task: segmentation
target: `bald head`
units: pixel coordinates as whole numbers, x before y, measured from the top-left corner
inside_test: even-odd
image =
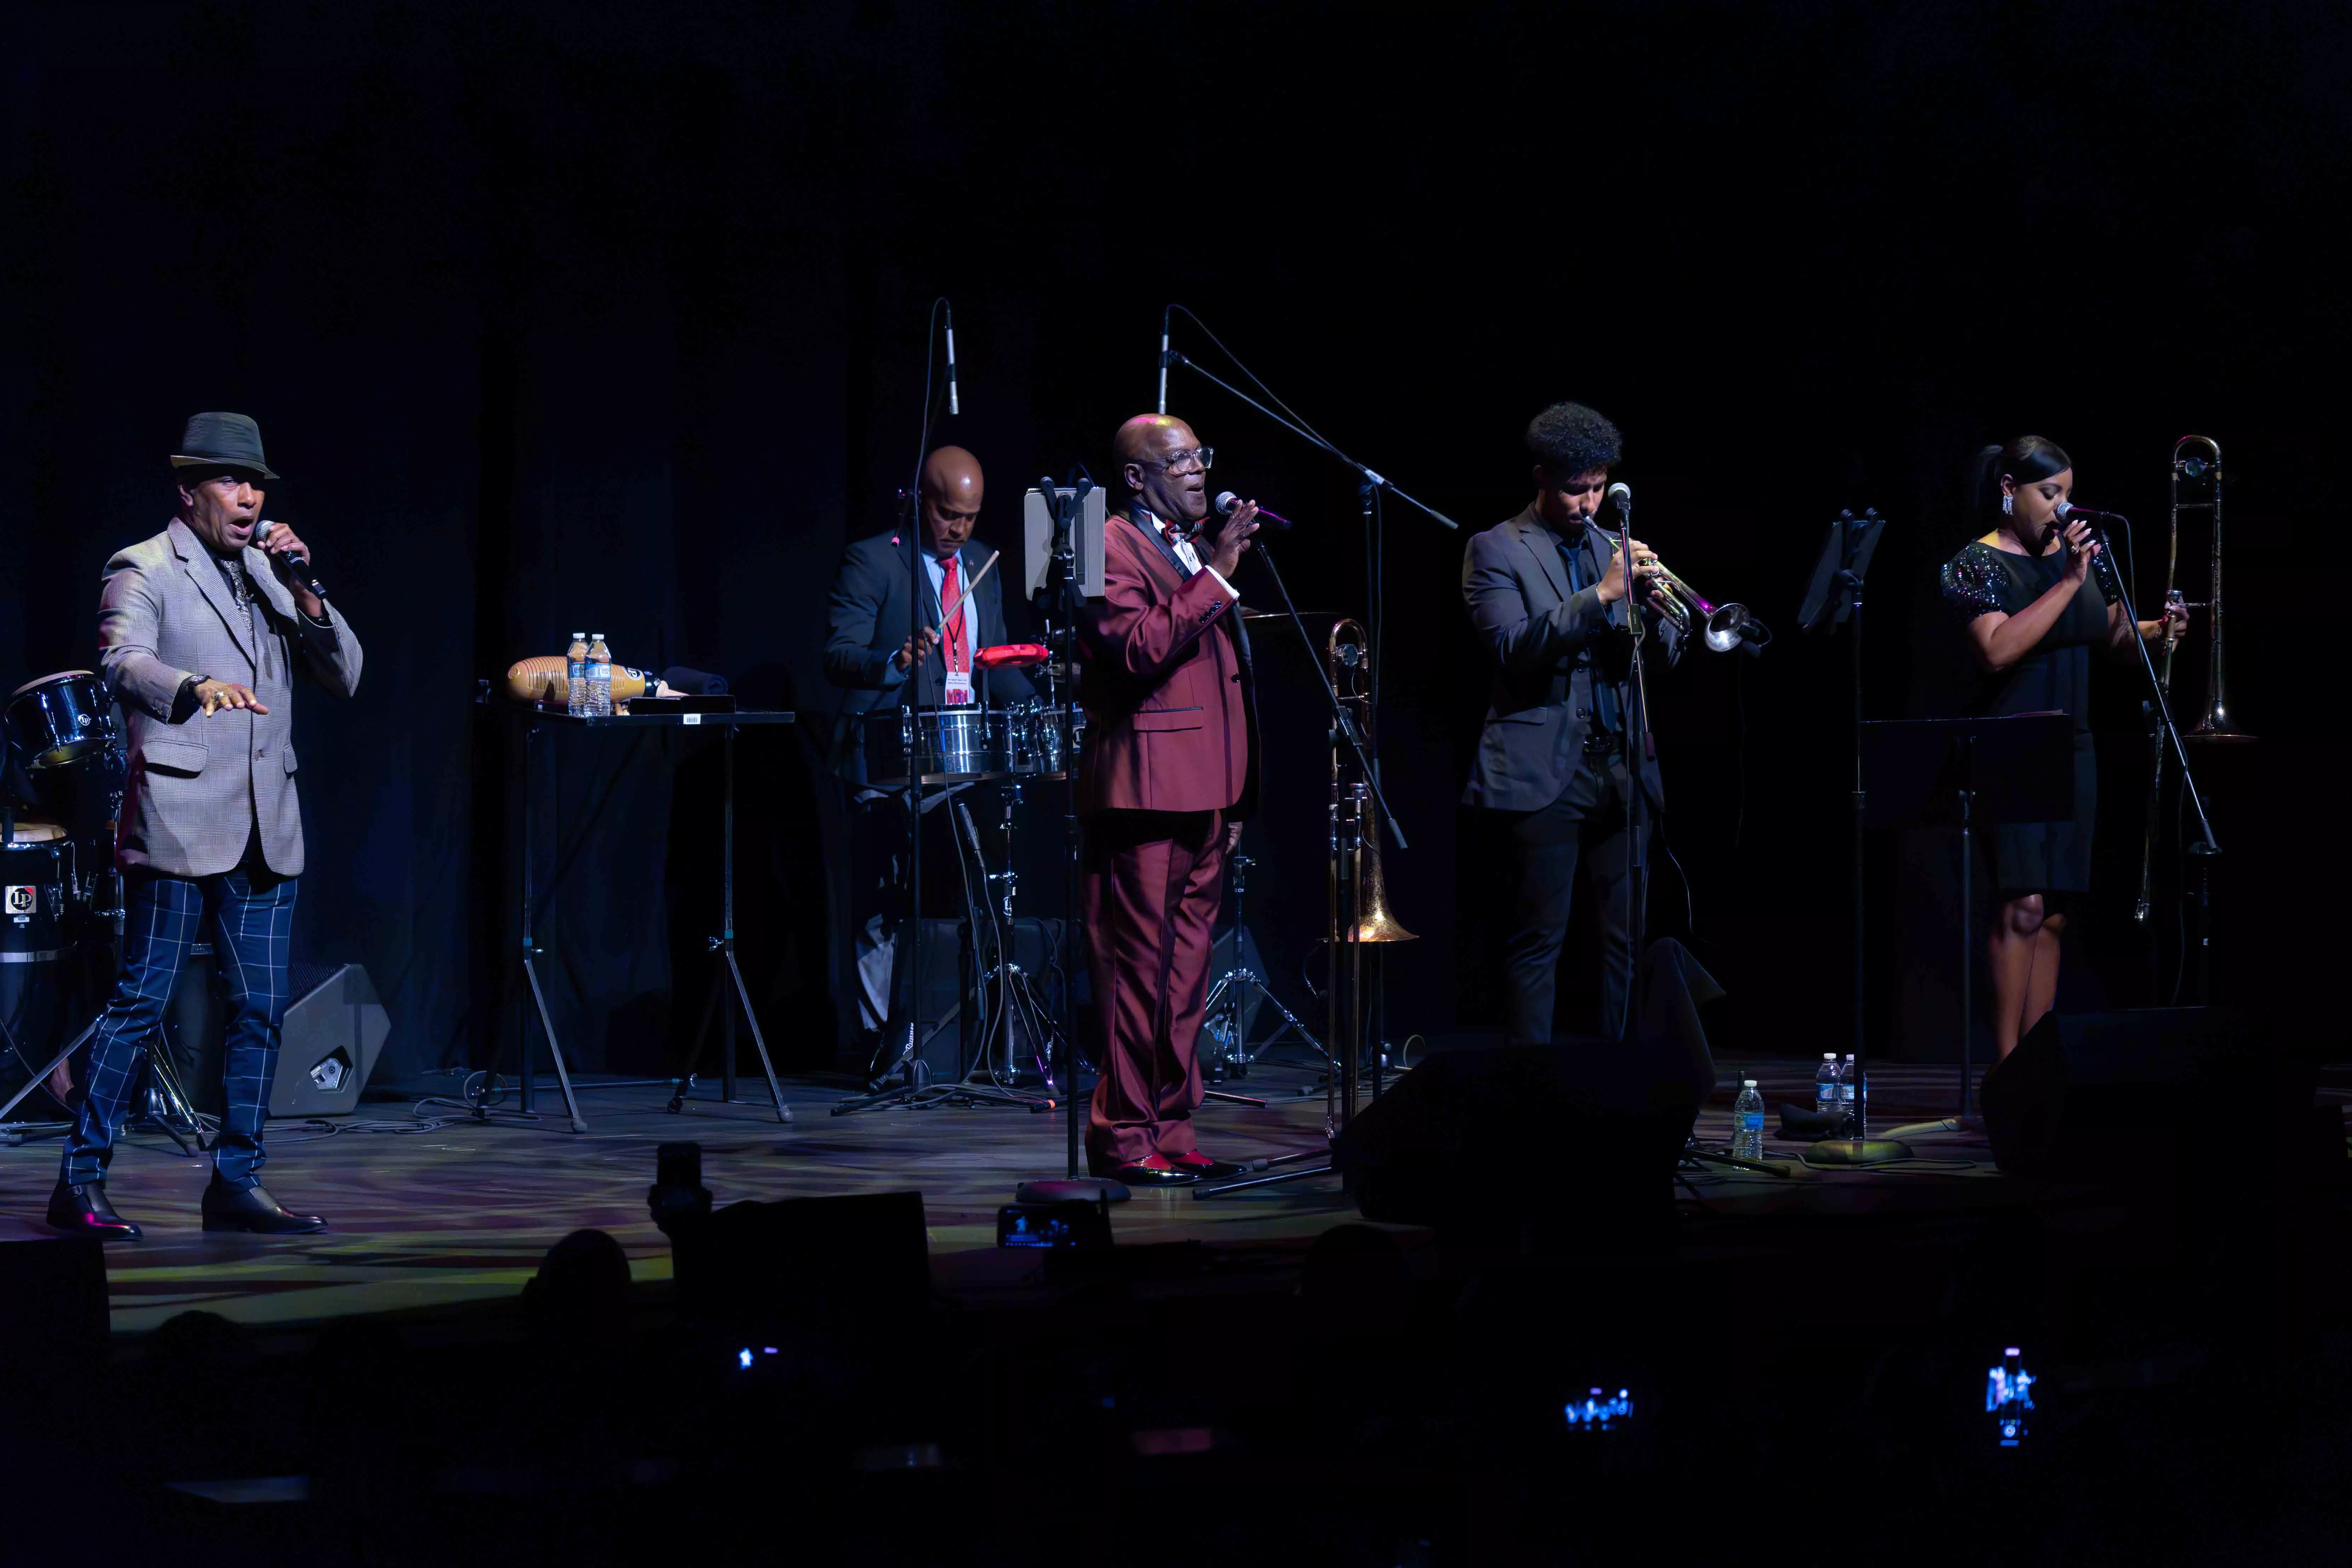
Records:
[[[926,547],[938,555],[952,554],[970,539],[982,503],[984,483],[981,467],[973,454],[961,447],[950,446],[934,449],[924,462],[920,479],[921,509]]]
[[[1163,520],[1191,525],[1199,523],[1207,513],[1206,469],[1190,456],[1201,446],[1192,428],[1184,421],[1160,413],[1135,416],[1118,428],[1114,447],[1126,484],[1142,504]]]

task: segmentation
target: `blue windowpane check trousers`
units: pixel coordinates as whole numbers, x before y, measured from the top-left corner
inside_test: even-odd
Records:
[[[299,880],[242,868],[200,879],[135,872],[127,877],[124,966],[92,1041],[88,1086],[64,1154],[60,1179],[71,1184],[103,1181],[117,1131],[127,1119],[139,1068],[159,1031],[175,981],[206,922],[210,923],[228,994],[225,1055],[225,1115],[215,1152],[215,1173],[226,1185],[240,1190],[255,1185],[266,1158],[262,1134],[287,1007],[289,941]]]

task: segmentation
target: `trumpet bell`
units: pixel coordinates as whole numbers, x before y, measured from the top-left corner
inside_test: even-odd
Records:
[[[1706,647],[1717,653],[1742,651],[1755,656],[1771,642],[1771,631],[1742,605],[1733,603],[1718,606],[1708,616],[1704,635]]]

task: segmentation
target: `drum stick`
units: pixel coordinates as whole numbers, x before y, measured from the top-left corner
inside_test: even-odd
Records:
[[[1002,552],[992,552],[980,570],[973,574],[959,595],[959,605],[970,599],[981,583],[993,567]]]

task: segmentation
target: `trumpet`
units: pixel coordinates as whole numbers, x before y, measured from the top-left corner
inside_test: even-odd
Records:
[[[1743,605],[1736,602],[1717,605],[1707,600],[1661,562],[1655,560],[1641,574],[1664,594],[1663,616],[1685,637],[1691,635],[1695,621],[1703,627],[1704,643],[1713,652],[1727,653],[1738,650],[1755,655],[1771,641],[1772,632]]]

